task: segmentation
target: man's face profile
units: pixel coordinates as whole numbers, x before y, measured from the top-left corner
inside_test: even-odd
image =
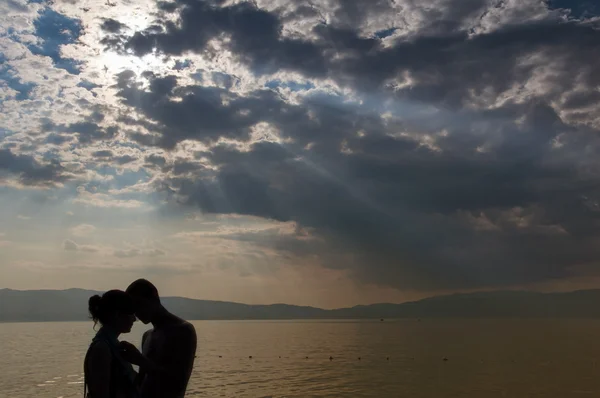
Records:
[[[151,315],[152,307],[150,301],[139,297],[134,297],[135,308],[136,310],[135,315],[142,323],[146,324],[150,323],[151,319]]]

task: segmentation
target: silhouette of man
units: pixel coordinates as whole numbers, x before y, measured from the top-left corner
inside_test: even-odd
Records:
[[[172,314],[163,307],[156,287],[150,282],[144,279],[135,280],[127,289],[127,293],[134,299],[137,318],[145,324],[151,323],[154,327],[143,334],[142,341],[142,354],[164,371],[154,372],[140,375],[142,381],[140,393],[141,398],[183,398],[193,367],[197,343],[197,339],[194,326],[188,322]]]

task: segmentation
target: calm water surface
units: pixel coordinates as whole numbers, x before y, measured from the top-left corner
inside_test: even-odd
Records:
[[[402,320],[381,322],[351,321],[206,321],[194,322],[199,336],[198,356],[188,391],[189,397],[436,397],[550,397],[554,398],[600,396],[600,321],[568,320]],[[26,324],[0,324],[0,398],[65,398],[82,396],[82,360],[93,333],[90,323],[30,323]],[[132,333],[122,337],[138,345],[146,326],[137,323]]]

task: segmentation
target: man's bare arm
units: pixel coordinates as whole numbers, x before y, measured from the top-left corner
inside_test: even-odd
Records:
[[[141,367],[140,366],[139,372],[136,378],[136,383],[137,385],[141,385],[146,375],[146,370]],[[152,330],[147,330],[147,331],[143,333],[141,343],[140,352],[142,352],[142,354],[147,354],[143,352],[143,351],[145,343],[146,340],[151,331]]]
[[[197,338],[194,326],[186,323],[180,327],[176,336],[173,336],[173,344],[170,356],[170,364],[166,366],[169,380],[171,386],[170,390],[174,392],[184,392],[191,374],[194,362],[197,345]]]

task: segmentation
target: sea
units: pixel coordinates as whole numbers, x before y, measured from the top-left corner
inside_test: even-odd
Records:
[[[186,396],[191,397],[395,397],[426,398],[463,397],[475,398],[496,397],[535,397],[558,398],[600,396],[600,320],[429,319],[377,320],[375,321],[194,321],[198,336],[197,358]],[[94,333],[91,322],[60,323],[0,323],[0,398],[66,398],[83,396],[82,362],[88,345]],[[131,333],[120,338],[138,345],[147,326],[137,322]]]

